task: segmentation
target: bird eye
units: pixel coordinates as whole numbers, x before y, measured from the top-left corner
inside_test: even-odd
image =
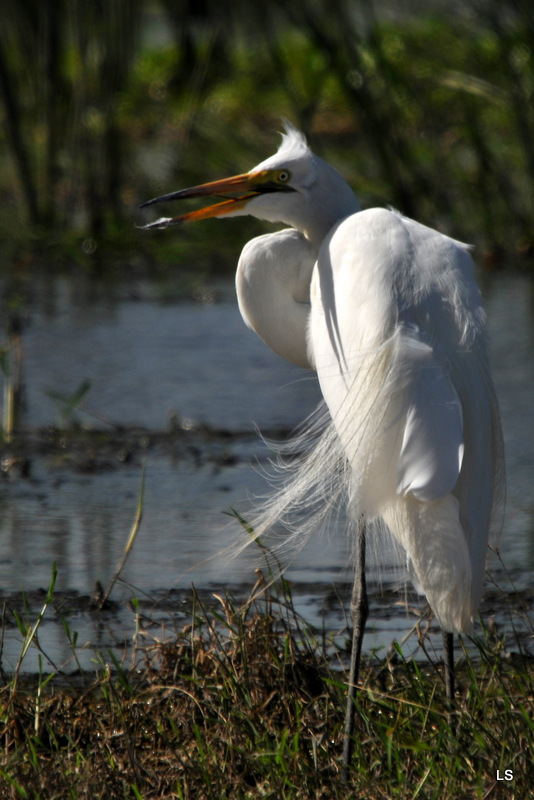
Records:
[[[291,173],[287,170],[281,170],[280,172],[279,170],[277,177],[277,181],[281,183],[285,183],[290,179],[291,175]]]

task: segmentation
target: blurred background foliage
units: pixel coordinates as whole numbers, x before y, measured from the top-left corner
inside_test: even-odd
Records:
[[[281,117],[287,117],[304,130],[317,153],[339,167],[366,206],[391,204],[408,215],[477,245],[486,263],[532,266],[534,183],[534,18],[529,0],[465,0],[461,2],[362,0],[272,0],[262,3],[241,0],[4,0],[0,42],[0,173],[2,270],[25,261],[53,267],[77,260],[90,266],[106,261],[149,270],[164,263],[214,270],[234,268],[241,242],[265,229],[253,220],[187,226],[182,229],[146,234],[135,227],[149,218],[137,210],[139,203],[157,194],[248,169],[276,150]]]

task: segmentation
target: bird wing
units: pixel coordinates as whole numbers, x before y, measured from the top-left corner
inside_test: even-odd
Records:
[[[412,339],[406,343],[407,354],[417,366],[408,388],[404,429],[398,462],[397,493],[405,496],[410,492],[417,500],[428,502],[444,497],[454,489],[461,470],[464,448],[462,405],[450,377],[442,365],[437,362],[430,346]]]

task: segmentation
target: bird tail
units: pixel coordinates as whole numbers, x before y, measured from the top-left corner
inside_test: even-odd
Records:
[[[423,504],[410,496],[400,497],[382,510],[382,517],[397,540],[409,555],[412,580],[418,591],[425,595],[442,629],[454,633],[470,633],[473,627],[472,582],[471,562],[468,545],[459,517],[459,502],[450,494],[433,502]]]

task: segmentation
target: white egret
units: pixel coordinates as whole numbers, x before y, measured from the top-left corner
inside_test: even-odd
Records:
[[[288,123],[278,152],[245,174],[168,194],[143,205],[204,196],[218,197],[223,202],[176,217],[159,219],[147,229],[214,217],[249,215],[265,220],[290,224],[291,228],[253,239],[243,249],[236,276],[239,305],[244,320],[273,350],[296,364],[316,370],[330,418],[326,430],[300,464],[290,492],[273,500],[272,509],[281,515],[312,487],[314,507],[332,485],[337,500],[343,490],[357,535],[353,612],[353,641],[343,760],[345,777],[350,760],[354,712],[353,701],[367,610],[365,579],[365,529],[375,520],[382,520],[405,551],[414,585],[427,599],[444,633],[446,692],[451,700],[454,692],[452,634],[471,632],[482,592],[490,519],[503,467],[500,418],[488,362],[484,314],[467,246],[388,209],[361,210],[352,189],[338,172],[311,152],[303,135]]]

